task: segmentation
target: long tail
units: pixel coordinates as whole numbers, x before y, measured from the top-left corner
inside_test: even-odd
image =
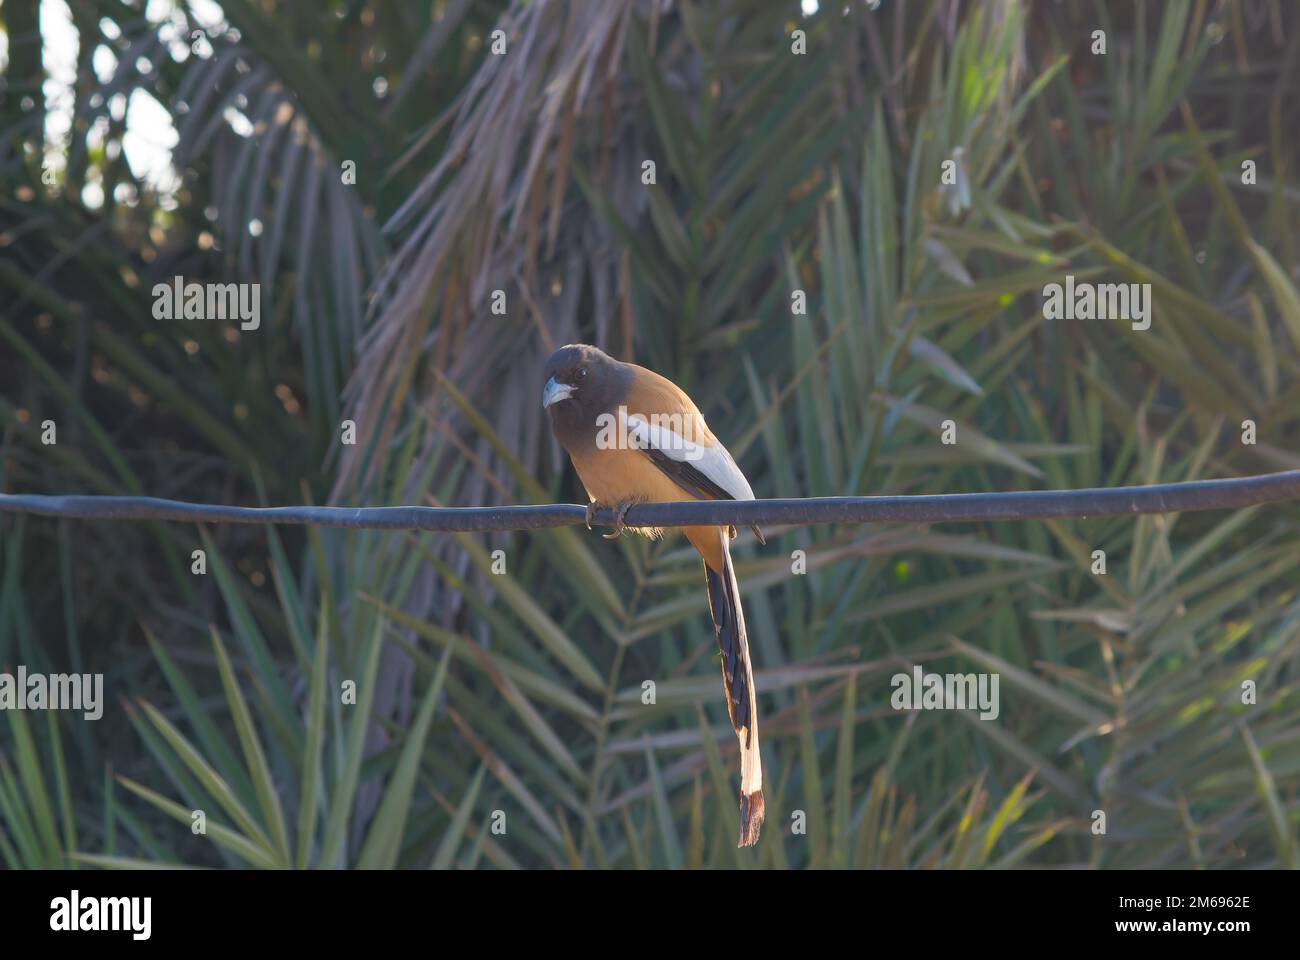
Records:
[[[724,571],[720,574],[705,564],[710,608],[721,653],[721,666],[729,716],[739,741],[741,761],[740,826],[738,848],[757,843],[765,814],[755,692],[745,623],[740,598],[740,593],[729,550],[729,535],[725,527],[719,531]]]

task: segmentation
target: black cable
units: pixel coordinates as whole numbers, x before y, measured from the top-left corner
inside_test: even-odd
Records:
[[[1142,486],[1075,490],[735,501],[695,501],[636,504],[626,512],[627,526],[750,525],[792,526],[825,523],[936,523],[1147,514],[1238,508],[1265,503],[1300,500],[1300,469],[1258,476]],[[191,503],[147,497],[0,495],[0,512],[86,519],[143,520],[222,523],[291,524],[374,529],[404,529],[452,532],[521,530],[581,525],[585,518],[585,507],[572,504],[450,508],[406,506],[361,508],[292,506],[257,508]],[[602,507],[593,520],[601,526],[613,526],[612,510]]]

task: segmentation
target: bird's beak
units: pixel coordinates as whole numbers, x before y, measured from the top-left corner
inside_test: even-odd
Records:
[[[571,385],[558,382],[553,376],[547,382],[544,388],[542,400],[543,407],[547,408],[557,402],[568,398],[576,392],[577,388]]]

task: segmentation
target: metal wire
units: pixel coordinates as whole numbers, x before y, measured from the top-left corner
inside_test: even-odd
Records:
[[[827,523],[915,523],[972,522],[1163,513],[1240,508],[1265,503],[1300,500],[1300,469],[1258,476],[1143,486],[1070,490],[899,496],[648,503],[631,506],[625,517],[626,526],[749,525],[797,526]],[[258,508],[192,503],[147,497],[0,495],[0,512],[83,519],[150,520],[208,523],[289,524],[350,528],[419,530],[453,532],[525,530],[584,524],[585,507],[573,504],[441,508],[413,506],[355,508],[292,506]],[[594,524],[613,527],[613,512],[607,506],[595,512]]]

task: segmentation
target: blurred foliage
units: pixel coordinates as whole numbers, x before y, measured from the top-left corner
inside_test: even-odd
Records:
[[[1300,21],[1285,1],[833,3],[806,17],[795,0],[590,3],[441,0],[225,0],[214,23],[211,4],[68,0],[79,43],[68,135],[53,137],[39,39],[63,4],[1,4],[9,51],[0,92],[0,489],[31,492],[140,493],[199,501],[484,504],[573,500],[579,489],[539,410],[541,361],[555,345],[582,338],[670,375],[691,392],[762,496],[959,492],[1148,483],[1300,467],[1300,189],[1296,179]],[[697,557],[681,540],[604,542],[577,529],[487,537],[0,519],[0,668],[105,673],[105,717],[9,712],[0,720],[0,861],[7,866],[1184,867],[1297,867],[1300,772],[1300,511],[1291,506],[1233,513],[920,527],[773,530],[766,550],[743,538],[737,550],[764,716],[768,824],[756,849],[736,851],[736,772]],[[173,278],[262,283],[262,328],[153,318],[151,289]],[[1001,716],[892,710],[889,678],[913,669],[999,673]],[[1040,291],[1066,277],[1153,284],[1154,322],[1044,320]],[[176,189],[153,186],[126,162],[127,103],[155,100],[175,128]],[[342,418],[357,421],[358,447],[339,446]],[[58,445],[39,442],[44,419],[58,422]],[[957,445],[937,442],[944,419],[957,423]],[[490,574],[493,549],[506,550],[508,574]],[[189,572],[197,548],[208,551],[207,576]],[[1258,444],[1239,441],[1245,418],[1258,423]],[[1092,550],[1106,550],[1107,575],[1092,575]],[[791,575],[792,551],[806,551],[807,575]]]

